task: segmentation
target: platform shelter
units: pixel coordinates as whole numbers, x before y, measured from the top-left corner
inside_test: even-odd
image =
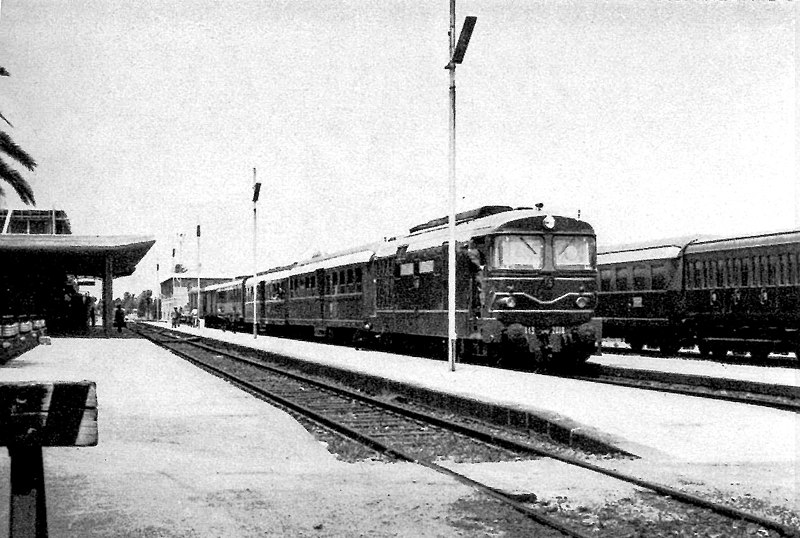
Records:
[[[108,335],[113,323],[113,279],[131,275],[135,270],[136,266],[155,243],[155,239],[150,236],[102,236],[14,234],[0,234],[0,280],[3,284],[0,294],[5,293],[7,302],[20,296],[38,297],[25,303],[26,308],[40,308],[48,293],[42,293],[43,288],[55,292],[54,281],[68,274],[103,279],[102,298],[104,306],[102,314],[104,329]]]

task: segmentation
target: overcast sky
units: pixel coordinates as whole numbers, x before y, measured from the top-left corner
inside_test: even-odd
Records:
[[[41,209],[66,209],[75,234],[146,234],[158,240],[133,277],[115,281],[115,296],[155,287],[157,262],[164,279],[175,247],[182,263],[194,269],[197,258],[196,224],[202,224],[201,258],[204,272],[230,276],[252,271],[252,168],[263,185],[259,207],[258,269],[392,235],[448,212],[448,1],[290,0],[228,1],[4,0],[0,14],[0,62],[12,75],[0,80],[0,109],[14,125],[9,134],[40,163],[35,172],[27,174]],[[459,211],[488,204],[531,205],[538,202],[580,215],[593,224],[602,245],[697,233],[738,234],[797,226],[798,199],[796,149],[796,0],[632,0],[628,1],[562,0],[459,0],[458,28],[467,14],[479,19],[463,64],[457,68],[457,154]],[[1,206],[22,207],[18,198],[9,190]]]

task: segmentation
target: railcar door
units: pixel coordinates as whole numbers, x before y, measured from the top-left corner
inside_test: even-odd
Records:
[[[326,295],[325,269],[319,269],[315,271],[315,278],[317,286],[317,297],[318,307],[317,311],[319,320],[318,325],[324,328],[327,324],[325,315],[327,306],[325,301]]]

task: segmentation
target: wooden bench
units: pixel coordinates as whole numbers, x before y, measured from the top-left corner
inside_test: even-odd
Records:
[[[6,446],[10,457],[10,487],[9,534],[11,538],[32,537],[41,538],[47,536],[45,492],[42,451],[42,447],[71,446],[96,446],[98,438],[96,384],[90,381],[72,382],[0,382],[0,446]]]

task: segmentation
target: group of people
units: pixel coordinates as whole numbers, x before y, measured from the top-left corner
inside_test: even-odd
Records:
[[[171,315],[171,324],[174,329],[180,326],[183,317],[182,310],[175,306]],[[191,310],[191,316],[190,323],[192,327],[199,327],[199,319],[197,307]]]

